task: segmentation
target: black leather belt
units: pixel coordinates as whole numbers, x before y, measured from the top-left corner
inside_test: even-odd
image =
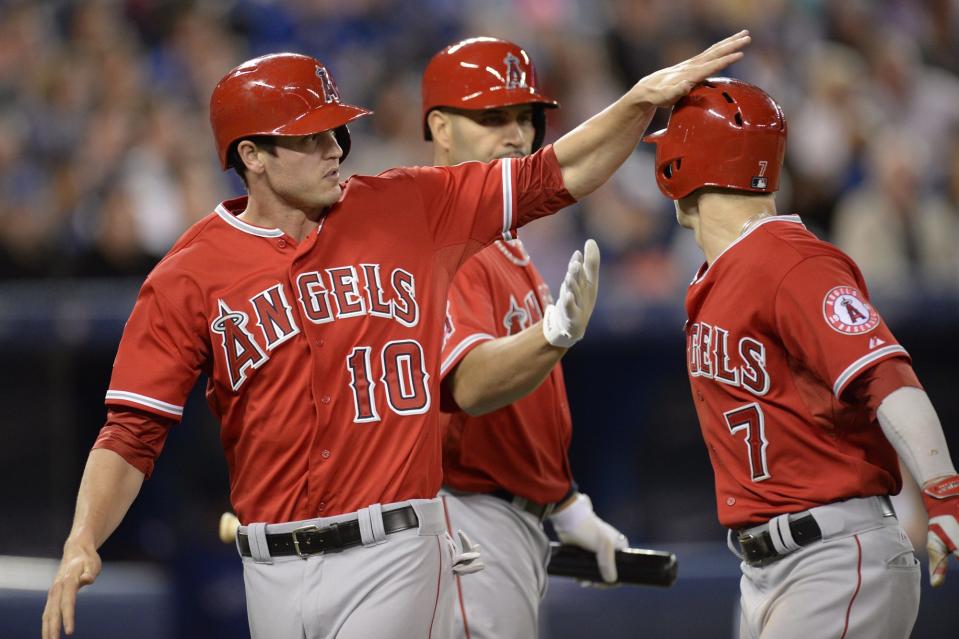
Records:
[[[531,514],[541,522],[550,516],[558,503],[541,504],[513,494],[503,490],[488,493],[510,503],[517,508]]]
[[[774,562],[784,556],[777,551],[772,541],[770,531],[766,529],[759,533],[750,534],[745,529],[737,532],[738,540],[742,549],[743,559],[750,566],[764,566]],[[822,539],[822,534],[818,524],[812,514],[806,514],[789,520],[790,530],[794,541],[802,548]]]
[[[288,533],[266,534],[267,547],[271,556],[283,556],[296,555],[302,558],[319,553],[344,549],[362,544],[359,522],[354,519],[348,521],[336,523],[320,528],[314,525],[308,525]],[[383,512],[382,516],[385,533],[389,534],[417,527],[419,523],[412,505],[397,509]],[[237,539],[240,555],[247,557],[252,557],[248,535],[240,532]]]

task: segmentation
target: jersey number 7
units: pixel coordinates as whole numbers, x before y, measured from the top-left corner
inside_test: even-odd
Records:
[[[754,402],[729,411],[723,414],[731,435],[735,435],[741,431],[745,431],[745,441],[750,468],[752,482],[762,481],[771,477],[767,465],[766,450],[768,443],[765,436],[765,427],[764,416],[761,407]]]

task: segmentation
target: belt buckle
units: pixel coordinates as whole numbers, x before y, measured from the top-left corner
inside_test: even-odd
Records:
[[[307,553],[303,553],[300,548],[300,543],[297,536],[299,533],[314,532],[319,531],[319,528],[313,524],[308,524],[292,531],[291,534],[294,548],[296,555],[302,559],[306,559],[311,554]]]

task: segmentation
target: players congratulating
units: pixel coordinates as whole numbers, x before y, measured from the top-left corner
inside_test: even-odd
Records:
[[[253,58],[226,74],[211,96],[211,122],[222,167],[235,169],[247,185],[248,196],[228,200],[186,232],[147,278],[124,330],[107,395],[108,418],[90,454],[80,486],[74,522],[43,615],[43,637],[50,639],[74,630],[77,589],[94,581],[101,569],[98,549],[120,523],[151,471],[170,428],[180,420],[186,398],[201,372],[208,376],[207,401],[221,425],[221,441],[229,464],[232,506],[242,523],[236,540],[243,562],[251,633],[255,637],[448,637],[452,631],[453,573],[475,570],[476,552],[470,547],[455,548],[447,532],[438,492],[443,477],[437,396],[448,285],[460,264],[497,238],[511,238],[519,226],[563,207],[600,187],[634,150],[657,107],[673,104],[697,83],[739,59],[750,37],[743,31],[678,64],[643,78],[620,99],[556,142],[531,155],[448,167],[406,168],[340,182],[339,166],[350,150],[349,122],[370,112],[342,102],[329,69],[311,57],[286,53]],[[273,296],[267,315],[282,323],[289,308],[298,330],[269,344],[254,327],[258,320],[243,310],[251,298],[278,285],[291,292],[302,273],[322,273],[351,264],[379,264],[383,275],[401,268],[411,274],[420,315],[412,327],[373,313],[348,321],[317,321],[299,304]],[[245,346],[269,355],[242,368],[247,379],[235,389],[222,342],[240,334],[226,328],[242,324],[253,341]],[[343,303],[358,306],[351,279],[342,276]]]

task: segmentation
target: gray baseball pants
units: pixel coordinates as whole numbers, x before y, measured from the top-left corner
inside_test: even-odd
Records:
[[[456,590],[454,636],[460,639],[533,639],[538,636],[539,605],[546,591],[549,553],[548,538],[536,517],[495,496],[470,493],[452,493],[445,489],[440,492],[446,508],[449,530],[462,529],[472,541],[480,546],[485,569],[464,578],[456,578]]]
[[[878,497],[848,500],[810,509],[823,533],[823,540],[801,548],[764,567],[742,565],[740,639],[805,639],[833,637],[837,639],[907,639],[918,615],[921,571],[910,542],[895,516],[885,516]]]
[[[447,639],[452,633],[454,585],[451,569],[454,548],[446,529],[442,504],[438,498],[381,505],[383,512],[411,504],[418,517],[420,527],[384,535],[380,504],[342,515],[288,523],[244,526],[239,531],[251,536],[252,557],[242,557],[250,631],[253,639],[369,639],[375,637],[406,639]],[[311,523],[321,527],[355,519],[370,525],[361,525],[363,545],[301,558],[297,556],[269,557],[264,537],[254,541],[254,536],[270,533],[285,533]]]

